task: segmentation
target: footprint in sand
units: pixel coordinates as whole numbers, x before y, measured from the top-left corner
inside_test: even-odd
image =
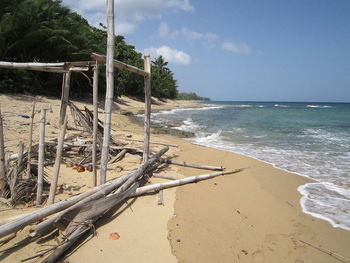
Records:
[[[252,255],[253,261],[258,263],[260,262],[264,262],[265,258],[264,253],[262,251],[258,250],[252,253]]]

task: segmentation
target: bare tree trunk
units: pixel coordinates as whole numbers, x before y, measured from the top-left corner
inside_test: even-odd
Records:
[[[34,119],[35,113],[35,102],[36,104],[35,100],[33,103],[31,116],[31,120],[29,134],[28,146],[27,153],[28,151],[27,169],[27,176],[29,179],[31,167],[31,152],[32,148],[33,132]]]
[[[43,181],[43,175],[45,156],[45,135],[46,115],[46,109],[42,109],[41,111],[40,124],[39,146],[38,166],[37,193],[36,202],[36,206],[41,205],[42,201]]]
[[[3,193],[3,191],[6,184],[6,175],[5,158],[5,154],[4,147],[5,149],[4,141],[3,124],[1,112],[1,105],[0,108],[0,190],[2,195]]]
[[[101,176],[100,180],[102,184],[106,182],[107,165],[109,153],[110,136],[111,124],[111,115],[114,92],[114,64],[113,66],[114,55],[114,0],[107,0],[107,52],[106,71],[107,85],[106,89],[105,108],[104,130],[103,143],[101,157]]]
[[[93,78],[93,137],[92,152],[92,156],[93,176],[93,186],[97,186],[97,169],[96,165],[97,159],[96,161],[97,147],[97,143],[98,123],[98,63],[96,60],[96,64],[93,70],[94,73]]]
[[[66,130],[68,118],[68,115],[65,115],[64,123],[63,124],[60,129],[59,136],[57,144],[56,154],[54,168],[54,172],[50,187],[49,197],[48,200],[48,204],[53,204],[54,202],[57,185],[58,180],[60,171],[60,166],[62,157],[63,147]]]
[[[150,125],[151,105],[151,69],[150,56],[144,56],[144,70],[150,74],[144,78],[144,84],[145,100],[145,104],[144,125],[144,145],[143,158],[143,162],[147,161],[149,157],[150,133]]]

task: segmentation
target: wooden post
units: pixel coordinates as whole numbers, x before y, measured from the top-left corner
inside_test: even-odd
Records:
[[[62,156],[63,147],[66,130],[67,125],[68,115],[66,115],[64,121],[64,122],[60,129],[59,136],[57,144],[57,148],[56,153],[54,168],[54,172],[50,187],[49,197],[48,200],[48,204],[53,204],[54,202],[58,179],[59,177],[60,167]]]
[[[97,186],[97,169],[96,165],[97,143],[98,123],[98,71],[98,63],[96,60],[96,64],[93,70],[94,73],[93,78],[93,137],[92,152],[92,156],[93,176],[93,186]]]
[[[11,196],[14,195],[15,191],[15,188],[18,178],[20,178],[19,175],[20,165],[22,161],[23,157],[24,148],[24,144],[21,140],[19,143],[19,150],[17,160],[17,165],[14,171],[15,171],[13,175],[13,176],[10,188],[11,192]]]
[[[103,142],[101,156],[101,165],[100,172],[101,176],[100,180],[101,184],[105,183],[106,181],[107,165],[109,153],[110,134],[111,126],[111,115],[112,107],[114,92],[114,67],[113,63],[114,57],[114,4],[114,0],[107,0],[107,50],[106,73],[106,89],[105,108],[104,131]]]
[[[37,189],[36,206],[41,205],[42,201],[43,183],[43,175],[45,156],[45,135],[46,115],[46,109],[42,109],[39,123],[40,125],[39,146],[38,167],[38,174]]]
[[[30,177],[31,163],[31,156],[32,144],[33,132],[33,128],[35,112],[35,102],[36,104],[35,100],[33,103],[31,116],[31,120],[29,134],[28,148],[27,150],[28,154],[27,166],[27,175],[28,179]]]
[[[150,125],[151,105],[151,67],[150,56],[144,56],[144,67],[145,71],[149,73],[149,75],[144,77],[144,82],[145,102],[144,125],[144,145],[143,158],[143,162],[146,162],[149,158],[150,133]]]
[[[5,149],[4,141],[3,124],[1,112],[1,105],[0,108],[0,188],[1,194],[3,194],[3,190],[6,184],[6,175],[5,158],[5,154],[4,147]]]
[[[61,103],[60,114],[59,126],[60,128],[63,123],[65,118],[67,106],[68,106],[69,99],[70,81],[71,77],[71,73],[70,71],[68,72],[63,74],[62,89]]]

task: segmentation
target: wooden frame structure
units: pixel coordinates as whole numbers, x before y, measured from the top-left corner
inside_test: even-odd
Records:
[[[97,186],[96,158],[98,115],[98,69],[100,64],[105,65],[107,60],[106,56],[96,53],[92,53],[91,57],[93,61],[68,62],[50,63],[40,63],[34,62],[24,63],[0,61],[0,68],[11,69],[19,69],[58,73],[63,73],[61,104],[59,122],[60,131],[59,136],[56,156],[54,174],[51,184],[48,202],[50,204],[54,203],[55,192],[59,175],[63,144],[66,131],[67,122],[66,111],[69,101],[69,96],[71,72],[79,72],[88,71],[91,67],[93,71],[93,111],[94,115],[93,126],[93,149],[92,153],[93,163],[93,186]],[[145,93],[145,106],[144,129],[144,144],[143,161],[145,162],[149,159],[150,131],[151,97],[151,65],[149,56],[144,56],[144,62],[145,70],[141,69],[114,59],[112,68],[113,67],[135,73],[144,77]],[[105,143],[105,156],[108,156],[110,132],[110,125],[106,130],[108,137]],[[101,156],[101,170],[107,171],[107,163],[102,162]],[[106,174],[101,172],[101,184],[105,183],[106,179]],[[107,103],[105,104],[105,114],[112,109],[106,109]],[[111,97],[109,93],[109,99],[113,100],[113,92]],[[108,96],[106,89],[106,100]]]

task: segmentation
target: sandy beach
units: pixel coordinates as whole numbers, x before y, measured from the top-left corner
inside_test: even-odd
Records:
[[[189,141],[165,134],[152,134],[151,141],[178,145],[171,148],[167,155],[175,160],[214,166],[223,166],[227,169],[248,168],[242,172],[176,188],[164,190],[164,205],[157,205],[158,195],[150,195],[131,200],[110,218],[98,223],[95,236],[90,236],[68,255],[67,262],[73,263],[112,262],[277,262],[306,263],[350,262],[350,231],[334,228],[329,223],[303,213],[300,204],[300,195],[297,190],[298,186],[307,183],[309,179],[275,168],[271,165],[246,156],[214,149],[193,144]],[[27,141],[29,120],[19,116],[30,113],[33,97],[25,95],[17,96],[0,95],[0,102],[5,125],[5,142],[8,152],[15,153],[20,140]],[[127,136],[132,139],[135,147],[141,146],[143,128],[129,117],[126,112],[139,113],[143,108],[143,103],[123,96],[115,106],[113,117],[112,134],[121,140]],[[67,190],[57,196],[60,200],[91,188],[92,181],[90,172],[78,173],[63,165],[59,184],[65,184]],[[37,108],[46,107],[50,109],[48,116],[47,139],[57,138],[58,129],[59,99],[37,98]],[[35,242],[21,248],[9,255],[0,256],[0,262],[18,262],[22,259],[32,256],[34,251],[42,250],[42,245],[55,244],[55,240],[48,239]],[[141,159],[134,156],[128,156],[108,169],[108,180],[139,166]],[[176,166],[171,166],[163,173],[177,178],[208,173],[208,171]],[[199,107],[197,103],[178,101],[154,101],[153,110],[169,109],[177,107]],[[33,211],[35,208],[8,209],[3,203],[0,208],[0,220]],[[16,238],[0,248],[6,248],[21,240],[27,235],[29,226],[17,234]],[[121,237],[117,240],[111,240],[108,235],[113,232],[118,232]],[[76,102],[79,107],[86,105],[91,108],[90,102]],[[166,181],[164,179],[152,178],[151,183]],[[159,150],[162,146],[152,144],[152,150]],[[122,166],[124,171],[119,171],[115,166]],[[27,262],[41,262],[33,260]],[[35,135],[38,129],[36,124]]]

